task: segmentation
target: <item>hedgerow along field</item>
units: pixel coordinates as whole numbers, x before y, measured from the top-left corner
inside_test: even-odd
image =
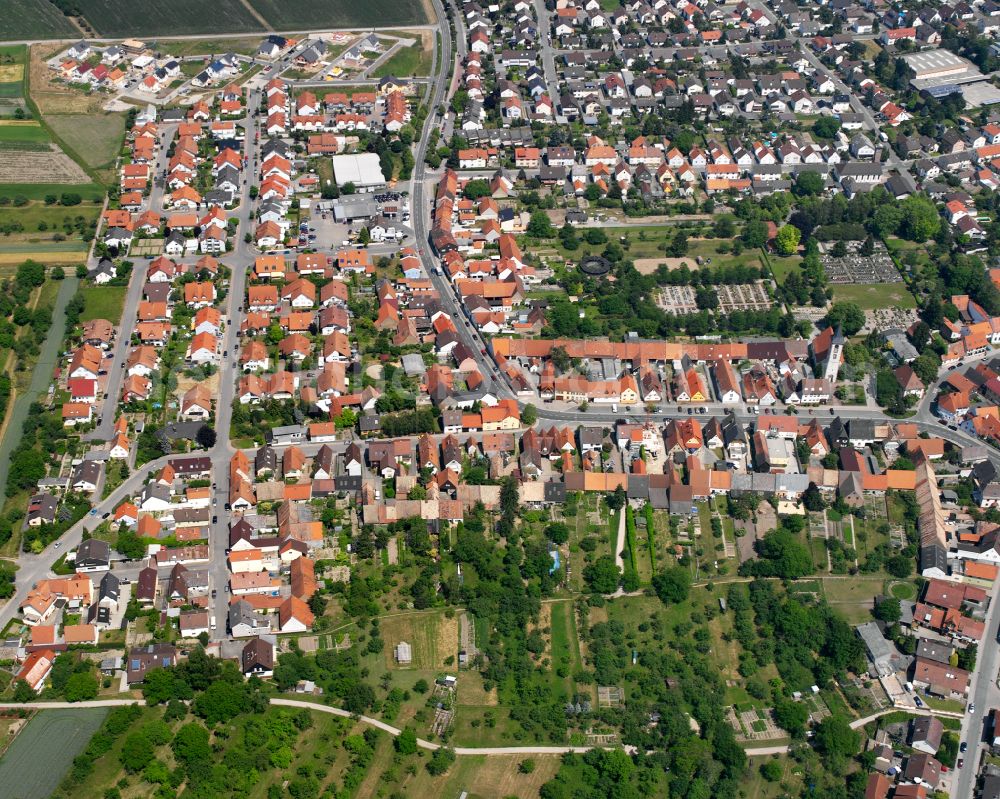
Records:
[[[228,32],[237,33],[253,31],[263,31],[263,27],[239,0],[214,0],[209,6],[200,0],[174,0],[162,3],[136,2],[132,0],[73,0],[73,6],[97,33],[105,37],[128,36],[148,38],[166,35],[192,35]]]
[[[4,0],[3,12],[0,16],[0,41],[59,38],[71,37],[80,33],[69,20],[48,0]]]
[[[300,0],[293,2],[286,0],[249,0],[250,4],[277,30],[302,30],[322,28],[338,28],[426,24],[429,20],[422,0]]]
[[[108,711],[104,708],[42,710],[22,729],[0,761],[0,799],[47,799],[57,787],[77,754],[82,751],[101,724]]]

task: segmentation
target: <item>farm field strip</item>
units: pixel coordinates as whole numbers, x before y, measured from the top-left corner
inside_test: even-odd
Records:
[[[25,39],[39,39],[71,37],[80,33],[76,27],[54,5],[46,0],[4,0],[4,12],[0,17],[0,40],[6,41]]]
[[[424,24],[429,21],[422,0],[406,0],[400,3],[389,0],[337,0],[333,2],[326,0],[302,0],[296,3],[289,3],[284,0],[249,0],[251,6],[278,30],[302,30],[329,27],[333,28],[370,27],[376,19],[378,25],[397,25]]]
[[[87,21],[100,35],[109,37],[126,36],[144,36],[217,34],[222,23],[229,32],[237,33],[263,30],[260,24],[239,0],[216,0],[211,7],[211,13],[206,13],[206,5],[198,0],[173,0],[169,3],[160,4],[136,3],[131,0],[77,0],[76,6]]]
[[[87,744],[102,722],[107,712],[105,708],[84,708],[86,709],[48,710],[39,712],[23,729],[0,760],[0,799],[46,799],[58,785],[73,759]]]

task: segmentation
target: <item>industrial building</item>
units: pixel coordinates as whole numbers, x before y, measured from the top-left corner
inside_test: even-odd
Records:
[[[376,153],[362,153],[358,154],[338,155],[332,157],[334,176],[338,186],[343,187],[350,182],[358,192],[369,192],[380,191],[386,187],[386,180],[381,170],[380,159]]]

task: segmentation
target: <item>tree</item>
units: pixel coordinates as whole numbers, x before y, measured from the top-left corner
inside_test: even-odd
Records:
[[[652,578],[653,587],[661,601],[665,604],[674,604],[684,602],[688,597],[692,581],[690,571],[683,566],[677,565],[663,570]]]
[[[605,497],[605,501],[609,508],[614,511],[620,511],[624,506],[627,500],[627,496],[624,488],[620,485],[618,485],[613,493],[610,494]]]
[[[775,703],[774,712],[775,721],[781,728],[786,730],[793,737],[798,737],[804,734],[806,724],[809,717],[808,708],[801,702],[785,699],[781,699]]]
[[[941,218],[933,202],[926,196],[919,194],[915,194],[906,198],[901,204],[902,216],[902,224],[900,232],[903,237],[916,242],[923,242],[936,236],[941,224]]]
[[[198,445],[205,449],[211,449],[215,446],[217,438],[216,431],[211,427],[207,425],[202,425],[198,430],[196,434],[196,441]]]
[[[801,231],[796,227],[792,225],[784,225],[779,229],[775,239],[775,243],[778,253],[783,256],[789,256],[795,253],[798,248],[801,236]]]
[[[594,563],[587,565],[583,572],[584,579],[591,591],[595,593],[608,594],[614,593],[617,589],[621,578],[621,573],[613,558],[609,555],[605,555],[596,559]]]
[[[548,540],[557,545],[565,544],[568,539],[569,535],[569,530],[568,525],[563,522],[554,522],[546,526],[545,533]]]
[[[767,243],[768,239],[768,226],[766,222],[761,220],[754,220],[747,223],[744,228],[741,237],[744,243],[747,247],[756,248],[764,247]]]
[[[396,751],[403,755],[409,755],[414,754],[417,750],[417,737],[415,732],[412,728],[406,727],[396,738],[394,743]]]
[[[816,728],[815,741],[818,750],[832,759],[843,760],[855,754],[860,744],[860,734],[851,728],[847,720],[841,714],[836,714],[825,717]]]
[[[523,427],[530,427],[534,425],[537,420],[537,409],[533,404],[528,403],[521,412],[521,422]]]
[[[827,323],[835,328],[839,327],[844,336],[851,336],[857,333],[863,326],[865,322],[865,314],[855,302],[835,302],[827,312],[826,319]]]
[[[793,192],[799,196],[814,196],[819,195],[823,191],[825,183],[823,178],[818,172],[806,171],[798,174],[793,187]]]
[[[559,235],[562,246],[569,251],[576,251],[579,247],[579,242],[575,228],[567,222],[560,230]]]
[[[243,683],[238,684],[226,681],[216,681],[211,684],[195,699],[194,706],[195,713],[204,719],[209,724],[228,721],[249,709],[250,699],[247,687]]]
[[[115,544],[115,549],[125,558],[131,560],[137,560],[142,558],[146,551],[145,543],[133,532],[127,528],[120,530],[117,536]]]
[[[899,599],[891,597],[883,597],[875,606],[873,610],[873,614],[875,618],[890,624],[899,622],[901,617],[901,608]]]
[[[429,686],[426,680],[421,678],[414,683],[413,690],[416,693],[421,694],[425,694],[429,691]]]
[[[776,782],[780,780],[784,773],[784,769],[779,760],[768,760],[760,766],[760,772],[766,781],[771,782]]]
[[[127,736],[123,744],[119,757],[121,763],[128,773],[136,773],[142,771],[148,763],[154,759],[154,747],[144,732],[136,732]]]
[[[37,694],[30,684],[21,678],[15,684],[13,696],[14,701],[18,703],[27,703],[37,698]]]
[[[93,674],[89,672],[77,672],[71,675],[66,685],[64,694],[67,701],[71,702],[86,701],[91,700],[96,698],[98,690],[98,683]]]
[[[900,579],[904,579],[910,576],[913,570],[913,559],[902,554],[897,554],[890,557],[885,560],[885,568],[888,573]]]
[[[747,561],[744,565],[745,569],[760,576],[770,576],[793,579],[805,576],[813,572],[814,567],[809,549],[798,537],[786,529],[781,528],[767,532],[755,545],[761,557],[759,561]]]
[[[474,201],[484,197],[488,197],[492,194],[488,181],[484,179],[476,179],[468,181],[463,188],[463,193],[466,198]]]
[[[426,768],[431,775],[436,776],[446,773],[454,761],[456,756],[453,750],[444,747],[435,750],[429,762],[427,763]]]
[[[815,484],[811,482],[803,495],[803,504],[807,510],[817,512],[821,511],[826,507],[821,493]]]
[[[212,756],[208,730],[198,722],[190,722],[179,729],[171,745],[175,758],[189,770],[197,763],[208,762]]]
[[[548,238],[554,236],[554,229],[546,212],[540,209],[532,212],[526,232],[531,236],[537,238]]]
[[[520,762],[518,769],[523,774],[530,774],[534,772],[536,765],[534,760],[530,758],[526,758]]]
[[[841,124],[839,120],[832,116],[821,116],[814,124],[811,130],[812,134],[820,138],[831,139],[835,137],[840,128]]]

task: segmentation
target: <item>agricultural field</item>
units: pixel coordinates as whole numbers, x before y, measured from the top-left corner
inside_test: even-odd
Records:
[[[73,37],[79,35],[79,31],[49,0],[5,0],[2,15],[0,15],[0,41]]]
[[[46,150],[35,148],[29,150],[17,149],[18,142],[11,142],[15,147],[9,148],[0,141],[0,183],[39,183],[69,185],[89,183],[89,178],[80,166],[53,144]]]
[[[290,3],[283,0],[249,0],[251,6],[277,30],[304,30],[322,28],[336,28],[367,27],[373,25],[406,25],[427,23],[430,17],[424,0],[407,0],[401,3],[390,0],[369,0],[362,2],[355,0],[305,0],[295,3]]]
[[[26,46],[22,45],[0,46],[0,121],[16,119],[17,115],[22,115],[25,108],[24,95],[24,82],[28,51]]]
[[[153,37],[167,35],[219,34],[220,25],[225,27],[226,31],[236,33],[263,30],[263,26],[239,0],[220,0],[212,5],[210,14],[205,14],[206,6],[198,0],[178,0],[165,4],[136,3],[131,0],[76,0],[75,4],[82,16],[97,33],[106,37],[129,36]]]
[[[16,264],[29,257],[49,263],[76,264],[84,259],[93,235],[100,208],[93,204],[82,204],[71,206],[48,204],[41,200],[28,200],[15,189],[13,204],[0,205],[0,264]]]
[[[41,711],[26,725],[0,760],[0,799],[47,799],[58,785],[73,759],[87,744],[104,719],[108,710],[101,708]]]
[[[87,166],[94,169],[112,167],[120,149],[125,133],[125,115],[118,113],[104,113],[102,114],[55,114],[45,117],[45,121],[60,139],[81,158]]]

